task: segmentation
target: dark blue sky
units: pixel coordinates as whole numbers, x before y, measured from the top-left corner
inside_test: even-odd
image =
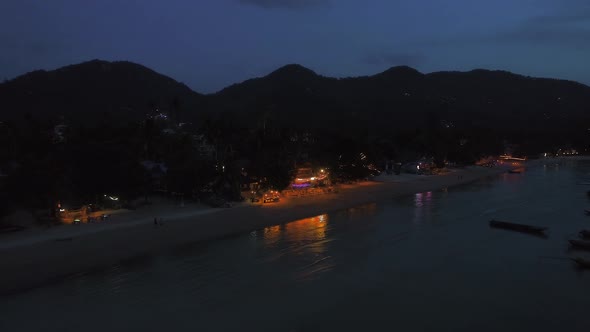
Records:
[[[323,75],[340,77],[374,74],[396,65],[409,65],[423,72],[446,70],[468,70],[476,68],[502,69],[528,75],[571,79],[590,84],[590,1],[586,0],[318,0],[91,0],[2,0],[0,4],[0,79],[9,79],[35,69],[49,69],[98,58],[108,60],[127,60],[140,63],[185,83],[199,92],[214,92],[230,84],[267,73],[285,64],[299,63]]]

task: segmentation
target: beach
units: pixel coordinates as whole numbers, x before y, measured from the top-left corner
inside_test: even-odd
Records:
[[[483,167],[471,166],[461,169],[456,169],[444,175],[426,176],[380,176],[377,180],[342,186],[337,194],[327,194],[309,197],[286,198],[275,204],[257,204],[243,203],[231,208],[194,208],[189,204],[183,208],[171,207],[164,209],[153,208],[131,212],[126,221],[92,225],[68,225],[55,230],[26,233],[0,238],[0,260],[1,264],[0,285],[0,294],[22,291],[78,273],[106,267],[142,256],[163,253],[178,247],[201,241],[211,240],[348,208],[421,192],[434,191],[471,182],[505,172],[509,167]],[[159,226],[154,225],[154,217],[163,218],[163,224]],[[530,161],[527,166],[538,164]]]

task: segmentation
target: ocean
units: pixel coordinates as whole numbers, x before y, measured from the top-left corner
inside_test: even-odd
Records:
[[[49,285],[0,298],[0,331],[395,331],[559,331],[588,331],[587,314],[590,307],[590,272],[577,269],[570,257],[590,257],[590,253],[570,250],[567,239],[575,238],[581,229],[590,229],[590,218],[582,211],[590,205],[587,193],[590,187],[579,183],[590,179],[590,162],[572,160],[529,168],[520,174],[502,174],[466,185],[412,195],[350,208],[218,240],[202,242],[119,264],[105,270],[82,273]],[[491,219],[549,227],[547,238],[490,228]]]

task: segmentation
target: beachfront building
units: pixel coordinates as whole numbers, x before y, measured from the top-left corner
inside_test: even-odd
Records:
[[[563,149],[558,149],[557,153],[556,151],[556,156],[572,156],[577,155],[580,153],[575,149],[570,148],[567,148]]]
[[[284,190],[282,194],[287,197],[295,197],[310,196],[335,192],[329,179],[329,173],[327,168],[319,168],[315,170],[310,167],[304,167],[296,169],[294,177],[288,189]]]
[[[423,158],[417,161],[407,163],[402,166],[402,170],[407,173],[416,174],[431,174],[433,169],[435,165],[434,164],[433,158]]]
[[[295,173],[295,176],[291,184],[291,188],[296,189],[306,188],[324,185],[328,185],[328,174],[327,169],[321,168],[315,171],[310,167],[304,167],[302,168],[298,168]]]
[[[314,175],[313,174],[312,168],[308,168],[306,167],[304,168],[298,168],[295,174],[295,177],[291,185],[291,187],[296,188],[301,188],[310,187],[313,183],[315,179]]]
[[[89,212],[89,207],[86,205],[71,207],[63,205],[58,202],[57,207],[56,215],[58,222],[67,224],[76,223],[80,223],[84,221],[87,221]]]

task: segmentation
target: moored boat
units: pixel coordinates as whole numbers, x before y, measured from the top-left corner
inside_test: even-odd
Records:
[[[590,250],[590,241],[579,240],[571,239],[569,241],[572,247],[580,249]]]
[[[523,224],[514,223],[494,220],[490,220],[490,227],[507,229],[522,232],[539,234],[543,234],[547,227],[542,227]]]
[[[519,174],[522,172],[518,170],[509,170],[508,173],[513,174]]]
[[[579,236],[582,238],[590,239],[590,230],[583,230],[579,232]]]
[[[580,268],[589,269],[590,267],[590,260],[585,259],[581,258],[572,258],[572,259]]]

